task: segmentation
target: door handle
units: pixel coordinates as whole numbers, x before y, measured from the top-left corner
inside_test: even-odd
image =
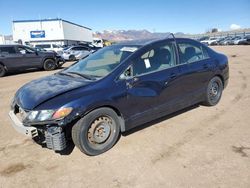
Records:
[[[172,79],[177,77],[178,76],[174,73],[171,73],[170,78]]]
[[[208,69],[209,68],[207,64],[204,64],[203,67],[204,69]]]
[[[126,86],[131,89],[133,87],[133,83],[137,82],[139,79],[140,78],[135,77],[133,78],[129,81],[126,82]]]
[[[135,77],[132,79],[133,83],[138,81],[140,79],[137,77]]]

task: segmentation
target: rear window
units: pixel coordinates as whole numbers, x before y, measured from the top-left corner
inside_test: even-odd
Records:
[[[0,53],[7,53],[12,54],[16,53],[14,47],[0,47]]]
[[[52,48],[59,48],[59,46],[55,44],[51,45],[54,47]]]

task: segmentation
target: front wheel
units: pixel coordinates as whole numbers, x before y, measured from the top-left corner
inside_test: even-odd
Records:
[[[58,67],[57,66],[56,62],[52,59],[47,59],[46,61],[45,59],[43,66],[44,70],[49,71],[54,70]]]
[[[73,126],[72,131],[72,138],[75,145],[85,154],[93,156],[98,155],[105,152],[111,148],[117,141],[119,137],[120,133],[120,126],[119,119],[116,113],[112,109],[108,108],[100,108],[91,112],[82,118]]]
[[[221,79],[217,76],[213,77],[209,82],[207,88],[205,96],[206,94],[206,100],[204,101],[204,105],[209,106],[213,106],[217,104],[220,100],[222,95],[223,89],[223,84]]]

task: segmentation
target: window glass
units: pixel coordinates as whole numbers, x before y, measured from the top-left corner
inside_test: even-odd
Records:
[[[137,47],[133,47],[124,45],[115,45],[107,47],[101,49],[85,58],[79,61],[78,63],[71,66],[63,72],[68,73],[66,72],[70,73],[74,72],[80,74],[89,75],[97,77],[103,77],[109,74],[110,73],[122,62],[130,55],[137,50]]]
[[[14,47],[0,47],[0,52],[3,53],[7,53],[12,54],[16,53]]]
[[[17,48],[17,51],[22,54],[30,53],[34,53],[35,51],[36,50],[26,47],[21,46]]]
[[[179,50],[180,62],[181,64],[186,63],[190,63],[202,60],[208,58],[208,54],[203,46],[199,44],[197,44],[186,42],[182,42],[178,43]]]
[[[36,47],[43,48],[51,48],[51,45],[49,44],[38,44],[40,45],[36,45]]]
[[[78,47],[78,50],[88,50],[84,47]]]
[[[59,46],[55,44],[52,44],[53,48],[59,48]]]
[[[175,48],[174,43],[170,42],[166,42],[163,44],[164,43],[154,45],[153,47],[141,55],[137,58],[135,60],[133,64],[133,75],[138,76],[136,75],[140,75],[152,72],[158,71],[169,68],[176,65],[175,54]]]

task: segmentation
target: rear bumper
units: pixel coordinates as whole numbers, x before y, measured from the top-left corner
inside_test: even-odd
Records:
[[[13,128],[18,132],[31,138],[33,138],[37,136],[38,136],[38,132],[36,128],[34,127],[30,127],[24,126],[22,122],[18,119],[14,112],[15,111],[10,111],[9,114],[9,116],[11,120]]]

